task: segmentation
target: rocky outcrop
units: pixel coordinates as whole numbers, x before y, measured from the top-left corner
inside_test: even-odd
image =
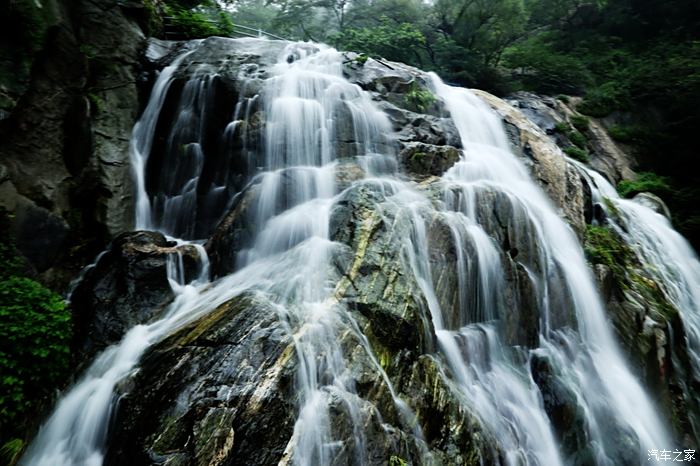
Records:
[[[0,205],[13,215],[12,230],[19,248],[45,282],[62,290],[70,278],[114,236],[130,228],[132,220],[131,179],[128,151],[130,134],[140,107],[137,90],[141,54],[145,41],[142,25],[146,24],[147,14],[143,3],[110,0],[67,2],[56,0],[42,6],[52,13],[45,18],[43,40],[35,54],[25,57],[32,70],[15,103],[7,109],[0,123]]]
[[[191,237],[206,238],[214,280],[197,302],[198,317],[146,351],[138,369],[118,385],[119,397],[105,464],[236,465],[291,464],[299,437],[297,426],[304,397],[319,396],[324,402],[315,406],[331,437],[323,448],[333,449],[333,464],[354,464],[356,451],[364,452],[367,466],[394,464],[499,464],[507,462],[501,441],[488,428],[491,419],[479,418],[440,351],[432,312],[439,308],[445,333],[498,320],[498,337],[526,370],[516,373],[537,386],[566,461],[578,465],[590,464],[594,455],[577,392],[545,351],[534,353],[546,331],[564,339],[576,330],[575,307],[561,269],[545,252],[527,203],[493,186],[471,186],[438,178],[460,158],[460,140],[442,102],[430,94],[428,76],[405,65],[368,60],[363,66],[350,60],[345,67],[347,78],[370,93],[396,130],[390,143],[399,163],[387,169],[397,177],[373,178],[361,161],[347,121],[339,123],[335,172],[336,189],[328,226],[328,269],[316,286],[326,291],[321,304],[296,298],[295,290],[279,292],[272,284],[251,285],[239,294],[225,276],[237,270],[240,253],[253,246],[269,218],[298,205],[296,178],[306,167],[281,169],[259,174],[246,151],[258,150],[267,115],[256,97],[285,46],[284,42],[253,40],[232,41],[212,37],[193,50],[174,75],[157,128],[145,183],[157,205],[157,193],[191,179],[177,173],[182,159],[168,156],[171,150],[184,158],[196,143],[202,154],[200,183],[218,183],[226,193],[210,212],[203,208],[206,190],[196,190],[192,217],[177,219]],[[86,271],[72,296],[79,350],[88,355],[121,338],[130,326],[154,321],[174,297],[168,282],[168,263],[176,254],[182,257],[186,277],[198,269],[195,249],[177,246],[158,233],[139,232],[118,236],[93,267]],[[682,331],[678,316],[640,265],[621,248],[620,256],[595,268],[620,341],[676,425],[677,438],[691,431],[697,411],[688,387],[690,368],[682,344],[668,343]],[[590,198],[575,162],[568,160],[546,130],[556,115],[535,125],[524,113],[492,95],[474,91],[502,116],[514,149],[575,231],[586,238]],[[607,452],[616,464],[633,463],[639,450],[636,439],[614,419],[601,430],[620,444]],[[125,122],[95,115],[89,100],[90,131],[104,124],[99,154],[118,156],[123,139],[107,130]],[[148,53],[155,69],[188,47],[152,42]],[[282,254],[267,258],[280,263],[259,280],[277,283],[276,273],[307,273]],[[308,335],[328,324],[332,320],[332,335],[309,358]],[[493,254],[484,261],[502,266],[489,279],[490,290],[479,289],[485,254]],[[56,237],[73,227],[46,222],[45,228]],[[314,371],[316,393],[301,382],[306,371]],[[266,177],[274,177],[276,190],[262,192]],[[506,309],[505,315],[484,316],[484,308]],[[336,374],[335,359],[342,360],[342,374]],[[471,201],[468,215],[457,206]],[[229,125],[233,113],[246,116]],[[258,209],[265,193],[266,209]],[[193,136],[194,123],[203,133]]]
[[[602,122],[594,118],[584,117],[576,112],[576,105],[580,102],[580,98],[574,97],[566,97],[566,101],[548,96],[542,96],[526,92],[519,92],[507,97],[507,102],[517,108],[532,122],[541,129],[562,147],[570,147],[575,146],[562,128],[571,125],[570,131],[577,130],[584,136],[583,148],[591,153],[589,163],[592,168],[601,173],[614,185],[623,180],[634,179],[635,175],[633,169],[635,165],[634,158],[620,146],[613,141]],[[577,119],[585,122],[585,128],[577,128],[571,123]]]
[[[129,329],[138,324],[144,324],[157,317],[173,297],[168,273],[169,261],[173,261],[172,267],[177,267],[177,255],[182,262],[185,278],[189,281],[197,276],[199,256],[193,246],[176,247],[176,243],[167,241],[162,234],[143,231],[123,234],[117,237],[95,263],[86,269],[70,298],[74,324],[74,347],[77,358],[88,358],[109,345],[118,342]]]
[[[562,213],[564,217],[577,233],[582,236],[585,224],[585,197],[584,184],[578,171],[575,167],[568,163],[561,150],[547,135],[547,134],[523,113],[503,100],[482,91],[475,90],[476,95],[492,107],[503,119],[515,153],[521,156],[532,173],[534,178],[544,189]]]

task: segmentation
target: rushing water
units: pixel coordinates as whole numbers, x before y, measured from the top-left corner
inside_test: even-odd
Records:
[[[617,442],[626,438],[644,460],[646,449],[672,445],[649,397],[628,370],[616,344],[577,239],[508,147],[506,136],[498,118],[469,91],[448,86],[432,76],[434,92],[443,99],[460,134],[464,148],[461,160],[436,182],[438,198],[397,174],[388,118],[374,106],[369,95],[343,77],[343,55],[329,47],[289,43],[263,83],[259,96],[241,98],[221,136],[228,143],[250,117],[250,109],[260,104],[267,115],[261,145],[246,149],[246,180],[259,186],[251,210],[258,233],[251,244],[237,254],[234,273],[209,284],[206,254],[198,245],[203,264],[198,279],[184,284],[177,254],[172,256],[167,272],[176,298],[158,321],[130,329],[121,342],[104,351],[75,385],[66,392],[22,460],[22,465],[102,465],[117,384],[134,372],[143,353],[151,345],[224,302],[246,291],[269,295],[294,343],[298,360],[296,384],[299,395],[298,414],[289,446],[294,464],[301,466],[330,465],[341,447],[331,433],[332,408],[343,410],[352,424],[353,438],[349,446],[354,464],[370,464],[362,407],[339,335],[346,335],[364,352],[388,388],[404,425],[420,442],[422,434],[408,403],[397,394],[349,309],[335,297],[330,264],[339,247],[329,236],[330,215],[342,194],[336,183],[338,133],[350,131],[353,155],[372,178],[354,182],[381,185],[384,195],[377,208],[407,220],[410,234],[400,239],[406,268],[414,275],[436,332],[440,356],[455,397],[498,439],[506,464],[559,465],[568,461],[561,452],[532,367],[545,360],[577,407],[591,461],[601,465],[615,465]],[[220,219],[236,194],[226,182],[228,175],[204,187],[206,153],[201,127],[212,102],[210,92],[214,78],[205,71],[195,74],[182,88],[177,120],[171,127],[168,146],[178,159],[167,162],[169,169],[149,192],[147,171],[158,120],[177,71],[190,52],[186,52],[161,72],[146,110],[134,130],[131,152],[137,191],[136,219],[138,228],[156,228],[171,236],[197,237],[197,209],[214,205],[222,210],[212,217]],[[528,345],[511,343],[505,330],[511,309],[502,292],[507,286],[505,260],[479,209],[490,195],[502,198],[530,251],[523,251],[523,273],[535,293],[537,339]],[[690,258],[658,273],[666,284],[681,275],[689,277],[671,290],[680,305],[697,310],[698,264],[683,241],[662,220],[634,207],[628,208],[629,222],[642,222],[669,243],[660,248],[657,239],[631,237],[630,241],[646,241],[645,254],[657,263],[686,254]],[[430,251],[429,222],[436,218],[449,229],[456,256],[457,312],[441,307]],[[424,450],[421,462],[429,463],[431,454]]]

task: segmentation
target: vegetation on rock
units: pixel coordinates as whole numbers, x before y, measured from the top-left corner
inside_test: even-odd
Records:
[[[67,378],[69,366],[69,344],[71,336],[71,318],[70,313],[61,297],[49,290],[33,279],[26,277],[25,267],[8,238],[6,224],[1,229],[3,234],[0,243],[0,375],[0,433],[1,455],[10,464],[22,448],[25,433],[40,414],[44,405]]]
[[[667,177],[660,176],[652,172],[640,172],[635,180],[623,180],[617,185],[618,193],[623,197],[631,197],[642,192],[650,192],[657,195],[665,197],[672,191],[670,179]]]

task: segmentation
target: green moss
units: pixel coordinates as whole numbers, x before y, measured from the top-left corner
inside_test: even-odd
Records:
[[[670,183],[670,179],[666,177],[660,176],[652,172],[640,172],[635,180],[623,180],[618,184],[617,189],[621,197],[631,197],[641,192],[650,192],[659,195],[669,194],[673,191]]]
[[[101,113],[104,109],[104,103],[102,99],[97,95],[93,93],[88,93],[87,96],[88,100],[89,100],[92,113]]]
[[[424,152],[417,151],[410,156],[411,161],[419,162],[425,158],[428,155]]]
[[[620,272],[624,275],[624,268],[632,256],[630,249],[614,231],[608,227],[588,225],[585,232],[584,251],[588,261],[594,264],[602,264],[610,267],[613,271]]]
[[[563,152],[567,154],[570,157],[583,163],[588,163],[590,160],[588,152],[584,149],[574,146],[563,149]]]
[[[405,103],[421,112],[423,112],[431,105],[435,102],[436,98],[430,91],[420,86],[414,80],[404,97]]]
[[[354,61],[362,66],[366,63],[369,58],[369,57],[367,54],[361,53],[354,59]]]
[[[407,461],[400,457],[395,455],[392,455],[389,460],[388,465],[389,466],[406,466],[408,465]]]
[[[561,94],[557,96],[557,99],[566,104],[570,104],[570,100],[569,96]]]

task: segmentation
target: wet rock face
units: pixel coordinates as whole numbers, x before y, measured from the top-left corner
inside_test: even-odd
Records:
[[[452,146],[440,146],[415,142],[410,142],[405,144],[399,154],[399,158],[404,168],[410,173],[415,176],[421,177],[430,176],[440,176],[458,161],[460,157],[460,153],[458,149]]]
[[[557,129],[558,125],[571,123],[572,117],[581,116],[575,112],[575,105],[581,100],[575,97],[569,98],[568,103],[552,97],[538,95],[527,92],[517,92],[506,99],[508,103],[518,109],[533,123],[542,130],[561,147],[573,146],[572,142]],[[590,166],[601,173],[614,185],[622,180],[633,179],[635,162],[632,156],[612,140],[601,121],[587,117],[588,125],[583,131],[586,141],[586,149],[590,151]]]
[[[544,131],[537,126],[524,114],[504,101],[482,91],[474,90],[477,95],[494,109],[503,119],[515,153],[520,155],[535,179],[550,197],[577,234],[582,237],[585,226],[584,212],[586,211],[584,185],[578,172],[573,166],[566,161],[560,148],[547,135]]]
[[[71,296],[75,333],[74,348],[81,357],[89,357],[109,345],[118,342],[130,327],[148,322],[157,317],[174,296],[168,281],[167,264],[169,256],[181,254],[187,278],[194,278],[198,265],[198,255],[192,246],[175,247],[175,243],[167,241],[160,233],[141,231],[119,235],[99,258],[96,263],[87,270]]]
[[[137,465],[160,463],[187,465],[227,465],[276,464],[285,458],[285,449],[293,431],[298,393],[294,389],[294,374],[297,362],[293,342],[276,313],[264,297],[247,295],[238,297],[221,305],[206,316],[182,329],[150,350],[141,363],[142,370],[128,383],[128,393],[121,400],[112,440],[105,464],[117,466],[127,463]]]
[[[42,25],[24,25],[40,37],[44,28],[46,37],[41,50],[27,58],[26,69],[31,69],[31,74],[16,95],[16,102],[2,116],[0,124],[0,185],[0,205],[13,214],[13,230],[18,239],[19,250],[26,256],[43,281],[58,290],[64,290],[71,278],[115,236],[131,227],[133,210],[131,175],[128,154],[130,134],[140,108],[136,84],[145,37],[141,27],[144,23],[144,5],[140,2],[115,2],[111,0],[75,1],[52,0],[37,4],[45,21]],[[4,89],[12,73],[0,79],[0,88]],[[24,237],[32,224],[38,226],[30,238]]]
[[[329,428],[336,448],[333,465],[353,464],[355,449],[365,449],[369,466],[385,466],[393,456],[412,464],[477,465],[506,463],[499,441],[458,397],[438,353],[433,321],[409,260],[406,239],[415,234],[410,211],[392,198],[392,181],[371,179],[358,161],[348,127],[340,130],[335,196],[328,234],[334,244],[329,271],[332,304],[326,312],[342,317],[344,328],[336,334],[351,394],[328,384],[321,393],[327,403]],[[262,293],[242,295],[211,306],[209,312],[146,351],[137,373],[120,384],[120,398],[105,464],[232,465],[291,464],[301,392],[295,383],[301,370],[297,345],[304,332],[290,335],[291,323],[271,296]],[[365,67],[347,66],[348,78],[371,94],[394,127],[393,146],[405,180],[429,199],[419,210],[430,246],[426,253],[439,306],[444,310],[446,328],[454,330],[485,319],[478,312],[486,299],[501,299],[504,343],[525,348],[537,347],[544,304],[553,331],[575,327],[572,303],[559,267],[546,265],[525,208],[498,190],[484,188],[468,193],[474,202],[474,215],[504,267],[496,296],[460,295],[455,234],[443,215],[456,214],[465,192],[438,179],[460,156],[459,136],[440,101],[421,106],[404,96],[416,87],[427,88],[427,77],[416,69],[369,60]],[[262,226],[256,207],[260,201],[262,180],[247,163],[246,150],[259,148],[266,113],[254,100],[284,44],[273,41],[242,41],[237,49],[224,39],[210,38],[175,77],[158,129],[147,182],[150,193],[165,191],[188,180],[159,178],[159,169],[177,173],[177,163],[163,158],[169,144],[180,145],[187,156],[197,143],[206,155],[202,163],[202,183],[225,183],[230,190],[211,212],[198,211],[194,218],[177,220],[184,225],[207,224],[188,235],[205,238],[214,279],[236,271],[238,254],[252,246]],[[119,236],[94,267],[87,272],[72,297],[78,324],[79,349],[88,355],[119,339],[130,326],[155,319],[173,298],[167,279],[167,259],[177,251],[162,235],[145,231]],[[576,232],[585,232],[586,191],[578,173],[544,132],[517,110],[491,95],[477,93],[502,115],[515,149]],[[691,406],[681,377],[668,371],[670,358],[682,353],[669,345],[663,321],[648,325],[646,310],[619,294],[628,289],[607,278],[605,298],[615,309],[613,319],[628,351],[639,355],[638,368],[665,390],[662,402],[679,411]],[[591,464],[593,453],[576,395],[559,379],[561,372],[536,354],[530,361],[532,374],[567,461],[580,466]],[[173,116],[181,113],[180,93],[191,84],[209,86],[211,94],[197,106],[196,124],[206,129],[196,142],[190,126],[173,123]],[[290,169],[277,171],[280,189],[272,203],[277,213],[296,205],[291,181],[295,175]],[[625,440],[613,457],[617,464],[633,463],[629,456],[639,451],[634,439],[612,422],[606,428],[612,438]],[[227,144],[219,138],[237,103],[250,98],[249,108]],[[466,245],[469,280],[478,275],[479,244]],[[549,303],[539,303],[537,285],[545,280],[550,284]],[[164,48],[151,59],[166,62],[183,49]],[[193,251],[180,250],[192,275],[197,268]],[[688,432],[692,417],[686,416],[679,431]],[[433,205],[451,203],[440,215]],[[407,405],[404,410],[393,397],[392,390]],[[197,203],[206,199],[204,191],[197,193]],[[226,286],[224,278],[210,286]],[[199,73],[217,76],[207,81]]]

